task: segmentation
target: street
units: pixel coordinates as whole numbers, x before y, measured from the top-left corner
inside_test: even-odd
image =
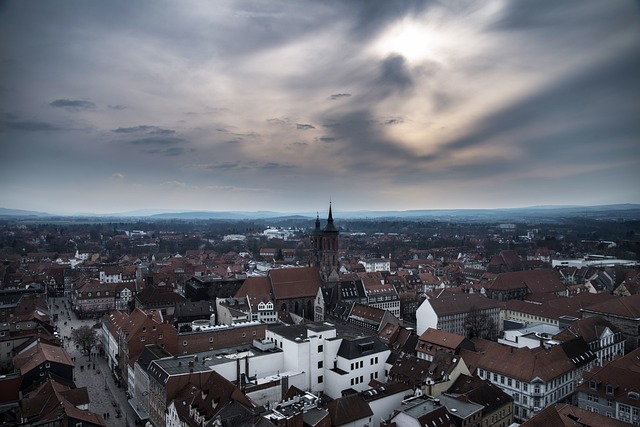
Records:
[[[93,349],[91,355],[83,355],[81,350],[71,341],[71,331],[84,325],[92,327],[97,323],[94,319],[80,320],[70,309],[70,304],[67,298],[58,297],[49,299],[49,306],[52,314],[58,314],[58,319],[56,323],[59,335],[65,349],[75,364],[75,383],[78,388],[86,386],[90,399],[89,410],[103,416],[108,426],[134,426],[137,419],[135,413],[128,403],[124,388],[119,388],[115,383],[112,375],[108,368],[106,360],[98,355],[97,349]],[[95,329],[98,334],[102,333],[102,329]]]

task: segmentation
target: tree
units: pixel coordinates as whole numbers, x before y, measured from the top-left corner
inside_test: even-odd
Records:
[[[98,343],[98,337],[96,332],[91,326],[85,325],[73,330],[71,334],[71,339],[75,345],[81,347],[84,354],[88,354],[93,346]]]
[[[497,326],[493,318],[480,310],[476,307],[472,307],[465,319],[464,325],[468,339],[479,338],[493,340],[497,339]]]

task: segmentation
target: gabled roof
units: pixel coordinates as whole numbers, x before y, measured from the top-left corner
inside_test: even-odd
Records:
[[[308,297],[314,298],[317,295],[318,289],[322,287],[322,282],[319,270],[315,267],[303,267],[301,268],[292,268],[274,269],[270,270],[268,276],[271,284],[271,288],[274,299],[278,300]]]
[[[619,328],[601,316],[593,316],[581,319],[572,323],[562,331],[553,337],[555,340],[564,341],[580,336],[587,342],[593,342],[599,340],[607,329],[614,333],[620,332]]]
[[[433,298],[429,299],[424,302],[430,304],[439,317],[455,314],[468,313],[474,308],[479,310],[495,308],[499,308],[500,304],[498,301],[490,299],[478,293],[468,293],[461,294],[447,293],[438,298]]]
[[[542,411],[522,424],[521,427],[584,427],[588,426],[593,427],[601,426],[614,427],[625,427],[631,425],[613,418],[602,415],[567,404],[548,405],[543,411]]]
[[[74,365],[67,353],[61,347],[45,344],[41,342],[35,346],[28,349],[14,358],[14,363],[17,369],[19,369],[22,375],[36,368],[45,362],[56,363],[73,367]]]
[[[419,344],[421,343],[432,344],[437,347],[454,351],[457,350],[466,338],[463,336],[437,329],[429,328],[419,337]]]
[[[90,425],[107,426],[102,417],[97,414],[87,410],[80,409],[76,406],[84,405],[89,403],[88,393],[86,388],[78,389],[72,389],[61,384],[53,380],[47,380],[33,391],[25,396],[21,402],[22,416],[31,421],[44,421],[57,419],[61,414],[65,414],[67,417],[86,422]]]
[[[599,304],[594,304],[582,310],[594,313],[600,313],[604,315],[614,315],[634,319],[640,319],[640,294],[622,297],[603,302]]]
[[[538,269],[536,270],[531,270],[501,273],[497,275],[494,281],[489,283],[486,287],[492,290],[504,290],[517,289],[525,287],[532,293],[553,293],[565,290],[565,286],[562,282],[561,278],[557,271],[552,269]]]
[[[525,382],[531,382],[537,377],[546,382],[575,370],[576,366],[559,345],[553,346],[549,349],[539,347],[534,349],[512,347],[486,340],[478,339],[472,339],[477,351],[475,352],[463,349],[460,354],[469,367],[470,372],[480,368]]]
[[[264,276],[265,277],[250,277],[246,279],[238,290],[233,297],[239,298],[243,298],[249,295],[269,295],[271,292],[271,287],[270,282],[268,277]]]
[[[340,426],[373,416],[373,413],[368,403],[358,394],[354,394],[336,399],[330,402],[327,406],[331,419],[332,426]]]
[[[223,408],[232,401],[238,402],[248,407],[254,407],[251,403],[241,391],[238,387],[234,385],[215,371],[209,373],[201,373],[195,381],[184,384],[172,397],[175,407],[182,419],[189,420],[193,420],[189,413],[190,408],[195,409],[208,420],[212,418]],[[168,383],[167,388],[172,386]],[[169,382],[173,381],[170,377]]]

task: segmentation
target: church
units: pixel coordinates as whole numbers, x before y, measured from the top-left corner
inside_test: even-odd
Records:
[[[323,281],[326,282],[338,279],[338,248],[339,230],[335,227],[332,212],[332,207],[330,203],[326,227],[322,228],[318,214],[315,224],[315,227],[311,234],[311,248],[309,261],[310,265],[319,269]]]

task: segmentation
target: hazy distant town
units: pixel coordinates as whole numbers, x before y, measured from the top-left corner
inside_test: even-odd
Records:
[[[337,213],[331,204],[315,216],[219,219],[55,217],[14,214],[0,218],[0,293],[1,303],[0,346],[1,421],[7,425],[105,426],[114,425],[201,426],[549,426],[556,419],[580,420],[581,425],[640,425],[640,218],[627,208],[530,213],[526,219],[446,213],[446,218],[357,218]]]

